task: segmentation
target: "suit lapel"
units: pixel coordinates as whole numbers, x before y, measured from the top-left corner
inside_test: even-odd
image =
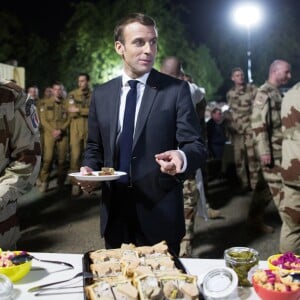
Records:
[[[159,85],[158,84],[157,75],[159,74],[156,70],[152,69],[151,73],[150,73],[147,81],[142,99],[142,101],[139,112],[135,129],[135,131],[133,143],[133,148],[134,148],[142,132],[155,99],[156,95],[157,94]]]
[[[121,78],[120,76],[115,82],[112,92],[110,94],[111,96],[108,102],[109,105],[106,113],[111,116],[110,129],[110,147],[112,151],[113,154],[114,152],[115,147],[116,143],[116,140],[119,123],[119,111],[120,103],[121,87],[122,83]]]

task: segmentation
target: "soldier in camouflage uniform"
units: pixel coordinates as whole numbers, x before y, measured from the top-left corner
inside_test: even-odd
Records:
[[[232,140],[234,148],[234,154],[235,162],[238,178],[241,180],[242,186],[245,190],[249,188],[254,189],[256,184],[256,178],[252,178],[257,176],[257,162],[254,155],[253,139],[253,135],[251,127],[250,117],[252,112],[252,106],[257,90],[257,88],[252,84],[246,84],[244,80],[244,72],[239,68],[234,68],[231,74],[231,78],[234,83],[234,87],[229,90],[227,94],[227,102],[230,108],[232,119],[232,126],[236,133],[232,136]]]
[[[81,159],[86,142],[87,138],[88,128],[88,116],[91,97],[91,91],[89,87],[89,82],[90,78],[88,74],[84,73],[80,73],[78,77],[78,89],[70,92],[67,98],[68,104],[68,111],[71,119],[70,128],[70,143],[71,149],[70,168],[70,172],[78,172],[81,165]],[[81,190],[77,184],[72,185],[72,195],[77,196],[80,194]]]
[[[251,126],[251,116],[255,97],[257,93],[257,88],[252,84],[246,84],[244,80],[244,71],[240,68],[234,68],[231,73],[231,78],[234,83],[234,87],[227,92],[227,101],[230,107],[232,119],[231,126],[232,139],[234,147],[234,155],[237,174],[242,184],[244,189],[251,189],[254,191],[252,197],[248,214],[247,223],[248,226],[260,232],[269,233],[273,232],[273,228],[263,223],[263,217],[265,210],[265,199],[271,199],[271,197],[268,186],[262,177],[260,170],[260,165],[255,154],[253,132]]]
[[[68,132],[70,121],[68,113],[68,108],[66,100],[63,97],[63,87],[61,83],[57,82],[52,85],[53,96],[44,100],[43,104],[40,109],[40,117],[44,132],[44,146],[42,169],[41,167],[40,178],[41,184],[39,188],[41,192],[45,192],[48,187],[49,174],[51,170],[52,161],[56,152],[57,156],[57,165],[58,163],[57,182],[58,186],[63,187],[66,174],[66,158],[68,151]]]
[[[279,210],[283,224],[282,225],[280,239],[280,251],[283,253],[287,251],[292,251],[299,255],[300,255],[300,81],[290,89],[286,94],[283,100],[281,110],[281,116],[283,137],[282,148],[282,169],[283,191],[284,197],[280,204]]]
[[[291,77],[291,70],[290,66],[286,61],[280,60],[275,60],[270,66],[268,80],[258,90],[253,106],[253,110],[251,118],[251,125],[254,133],[255,145],[255,151],[260,162],[263,176],[268,185],[276,206],[279,209],[281,198],[282,200],[281,160],[282,155],[281,152],[282,140],[281,121],[280,114],[282,97],[280,92],[279,87],[287,83]],[[264,197],[265,202],[264,204],[266,207],[271,199],[268,197]]]
[[[184,207],[185,219],[185,223],[186,233],[180,245],[180,251],[179,256],[188,257],[192,255],[192,245],[191,245],[194,235],[194,225],[197,208],[197,203],[199,200],[199,192],[196,183],[195,178],[191,177],[191,178],[184,181],[183,187]],[[184,79],[182,68],[180,60],[177,57],[171,56],[164,59],[162,63],[160,71],[165,74],[180,79]],[[192,83],[188,82],[190,87],[191,94],[194,106],[202,104],[204,100],[204,95],[201,90],[198,86]],[[204,137],[205,128],[201,128],[203,129],[202,133]],[[201,170],[197,171],[201,173]],[[215,212],[219,213],[218,211]]]
[[[46,99],[51,98],[49,97],[53,96],[52,90],[52,86],[51,88],[50,86],[45,88],[43,96],[38,102],[37,109],[40,118],[40,112]],[[44,149],[44,135],[43,133],[44,131],[41,123],[40,125],[40,129],[41,141],[42,149]]]
[[[4,80],[0,78],[0,247],[5,250],[13,250],[20,236],[20,232],[16,212],[18,198],[32,187],[38,175],[41,158],[41,152],[38,127],[39,123],[34,104],[29,98],[27,101],[27,96],[23,90],[15,84]]]

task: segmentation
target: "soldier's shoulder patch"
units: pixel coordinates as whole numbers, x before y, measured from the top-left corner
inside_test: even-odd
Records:
[[[267,100],[269,97],[267,93],[260,91],[258,91],[255,98],[254,102],[254,106],[263,106],[267,101]]]
[[[28,98],[25,103],[25,115],[27,123],[34,133],[39,127],[39,119],[37,114],[36,109],[34,102],[34,100],[30,98]]]

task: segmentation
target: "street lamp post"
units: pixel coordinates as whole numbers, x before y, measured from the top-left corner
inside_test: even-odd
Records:
[[[251,58],[251,33],[249,23],[247,26],[247,64],[248,68],[247,70],[248,78],[248,82],[251,83],[253,82],[252,77],[252,68],[251,63],[252,65]]]
[[[255,25],[260,21],[261,17],[261,13],[260,8],[252,3],[243,3],[235,8],[234,13],[234,19],[236,22],[238,24],[246,27],[247,31],[247,64],[248,70],[247,68],[248,81],[249,83],[253,82],[252,76],[251,45],[251,27]]]

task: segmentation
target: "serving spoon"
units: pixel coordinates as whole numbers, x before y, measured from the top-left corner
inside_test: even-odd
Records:
[[[18,265],[32,260],[33,259],[37,260],[37,261],[49,263],[59,264],[63,265],[68,266],[68,267],[73,269],[75,267],[71,264],[66,262],[49,260],[39,259],[35,257],[28,253],[22,253],[22,254],[14,256],[15,257],[10,258],[13,264]]]

